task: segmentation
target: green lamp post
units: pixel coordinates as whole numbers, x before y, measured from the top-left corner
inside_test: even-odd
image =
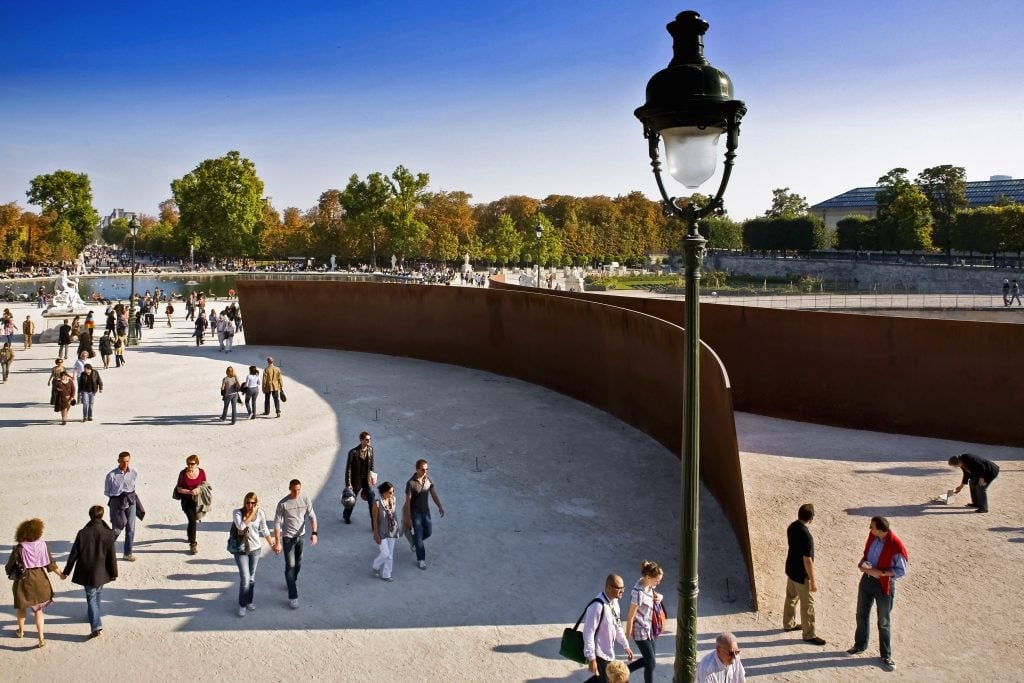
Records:
[[[681,607],[678,613],[674,680],[678,683],[694,681],[696,677],[697,636],[699,494],[699,376],[699,285],[702,261],[706,251],[706,241],[698,232],[698,221],[711,214],[723,212],[723,196],[730,177],[737,147],[740,121],[746,111],[744,103],[734,99],[731,79],[722,71],[710,65],[703,55],[703,37],[709,26],[696,11],[681,12],[666,28],[673,38],[673,57],[668,66],[653,76],[647,85],[645,105],[635,110],[635,114],[642,123],[654,174],[663,202],[665,213],[683,220],[687,228],[683,243],[685,269],[684,414],[682,454],[680,548],[681,560],[679,590]],[[660,143],[664,140],[665,162],[669,175],[688,189],[695,189],[714,175],[717,157],[717,142],[724,133],[726,140],[723,172],[717,193],[703,206],[670,197],[663,182]]]

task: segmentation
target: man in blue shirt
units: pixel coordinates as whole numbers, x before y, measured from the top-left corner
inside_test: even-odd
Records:
[[[869,618],[873,603],[877,606],[877,623],[882,663],[888,671],[893,671],[896,667],[891,655],[891,614],[894,604],[896,580],[905,576],[909,558],[905,546],[890,528],[889,522],[885,517],[878,516],[871,518],[869,535],[858,568],[862,573],[858,591],[855,643],[847,652],[850,656],[866,652],[869,636]]]

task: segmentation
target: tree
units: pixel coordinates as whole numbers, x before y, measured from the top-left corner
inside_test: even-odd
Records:
[[[473,257],[479,255],[471,253],[470,245],[476,226],[472,209],[468,202],[472,196],[464,192],[450,192],[442,191],[428,195],[418,213],[419,218],[427,227],[423,255],[441,262],[453,261],[461,254],[468,253]]]
[[[877,181],[879,188],[876,197],[880,248],[884,251],[890,250],[898,253],[907,250],[912,251],[932,249],[930,230],[931,215],[927,198],[919,188],[907,179],[907,168],[895,168]]]
[[[490,241],[493,246],[494,256],[497,263],[504,265],[519,259],[524,245],[523,235],[517,229],[510,215],[506,213],[501,215],[491,237]]]
[[[427,233],[427,226],[418,218],[417,213],[427,196],[426,189],[429,183],[429,173],[412,174],[406,167],[399,165],[388,179],[390,196],[386,205],[384,221],[390,240],[391,248],[398,258],[400,263],[404,263],[405,256],[417,252]]]
[[[58,257],[67,260],[74,259],[84,246],[92,240],[99,222],[99,216],[92,204],[91,184],[87,174],[58,169],[53,173],[36,176],[30,183],[30,188],[26,193],[30,203],[41,207],[42,212],[53,227],[49,237],[51,248]]]
[[[954,238],[956,213],[967,206],[966,193],[965,168],[948,165],[942,165],[924,169],[917,177],[916,182],[927,199],[932,221],[932,238],[937,247],[943,250],[950,260]]]
[[[319,197],[316,212],[316,219],[310,227],[309,247],[320,259],[329,259],[331,255],[340,256],[350,256],[358,247],[358,238],[353,244],[351,240],[346,241],[345,226],[345,208],[343,207],[342,192],[336,189],[330,189],[323,192]]]
[[[123,244],[130,231],[129,221],[122,216],[111,221],[106,227],[102,228],[100,235],[102,240],[107,244],[119,246]]]
[[[878,249],[877,222],[862,215],[854,214],[837,221],[836,230],[834,234],[834,247],[839,250],[861,251],[874,250]]]
[[[25,254],[25,232],[22,222],[23,212],[16,202],[0,205],[0,261],[9,262],[16,262],[22,260]]]
[[[708,240],[707,247],[714,249],[722,249],[739,250],[743,248],[743,225],[725,216],[710,215],[699,222],[699,232]]]
[[[785,219],[801,217],[807,215],[809,208],[805,197],[789,192],[790,188],[777,188],[772,191],[773,198],[771,208],[763,215],[767,218],[776,218]]]
[[[240,156],[238,151],[230,151],[226,156],[203,161],[191,172],[182,178],[172,181],[171,187],[180,215],[178,230],[188,241],[211,256],[230,256],[242,254],[254,254],[258,249],[258,236],[265,219],[265,209],[263,197],[264,184],[257,174],[253,162]]]
[[[381,241],[387,205],[391,197],[391,187],[387,178],[377,171],[368,175],[365,180],[360,180],[357,174],[350,176],[347,186],[340,196],[340,202],[345,212],[347,222],[354,230],[351,255],[359,255],[374,259],[372,266],[376,268],[376,255],[379,249],[387,244]]]

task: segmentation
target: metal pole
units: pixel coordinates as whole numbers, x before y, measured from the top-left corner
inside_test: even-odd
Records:
[[[541,239],[542,238],[538,237],[537,242],[537,277],[536,284],[537,288],[541,288]]]
[[[131,277],[128,324],[127,346],[137,345],[138,341],[136,337],[135,326],[135,321],[136,315],[134,307],[135,285],[135,250],[136,236],[133,235],[131,254]]]
[[[696,681],[697,651],[699,497],[699,425],[700,415],[699,394],[700,310],[699,289],[702,261],[706,251],[706,241],[698,232],[696,218],[689,221],[688,233],[683,242],[685,268],[684,393],[684,411],[680,515],[680,537],[681,573],[678,591],[682,606],[677,617],[676,662],[675,683]]]

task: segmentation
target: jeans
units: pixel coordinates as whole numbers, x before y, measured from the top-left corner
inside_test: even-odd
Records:
[[[425,561],[425,552],[424,541],[432,535],[432,526],[431,517],[429,511],[424,512],[415,510],[411,512],[417,561]]]
[[[634,641],[643,660],[644,674],[644,679],[645,683],[652,683],[656,662],[655,639],[648,640],[636,640]]]
[[[259,392],[259,388],[257,387],[245,388],[245,408],[249,414],[255,414],[256,411],[257,399]]]
[[[221,420],[225,420],[230,403],[231,417],[231,423],[234,424],[236,420],[237,412],[237,393],[227,393],[223,398],[224,408],[220,417]]]
[[[988,510],[988,505],[987,490],[993,481],[995,477],[986,480],[985,486],[981,485],[974,479],[970,481],[969,486],[971,495],[972,503],[976,504],[979,510]]]
[[[283,538],[282,544],[285,561],[285,577],[289,599],[297,599],[298,595],[297,590],[297,577],[301,568],[301,560],[304,540],[303,535],[291,538]]]
[[[891,622],[890,617],[894,604],[896,580],[890,579],[890,595],[883,594],[880,580],[864,574],[861,578],[858,590],[858,595],[856,615],[856,629],[854,646],[859,649],[866,649],[869,641],[869,618],[873,602],[877,607],[877,623],[880,645],[880,655],[884,658],[891,657]]]
[[[276,390],[264,392],[265,399],[264,404],[264,415],[269,414],[271,397],[273,398],[276,413],[280,414],[281,411],[280,406],[280,391]]]
[[[100,609],[101,600],[102,586],[84,586],[86,597],[88,618],[90,623],[91,631],[95,632],[102,629],[102,625]]]
[[[236,554],[235,558],[238,568],[240,576],[240,582],[238,602],[240,607],[244,607],[253,604],[254,598],[255,578],[257,566],[260,558],[260,549],[252,552]]]
[[[132,555],[136,520],[137,503],[131,502],[125,513],[126,525],[123,530],[125,531],[124,548],[124,557]],[[115,542],[123,529],[113,528]],[[115,517],[113,508],[110,510],[111,520]]]
[[[115,367],[121,367],[124,363],[124,358],[123,353],[115,353]]]
[[[83,392],[80,394],[83,410],[83,419],[92,419],[93,415],[93,408],[96,394],[93,392]]]
[[[190,495],[184,495],[180,500],[181,508],[185,515],[187,520],[187,539],[190,544],[196,544],[197,512],[197,503],[195,498]]]

